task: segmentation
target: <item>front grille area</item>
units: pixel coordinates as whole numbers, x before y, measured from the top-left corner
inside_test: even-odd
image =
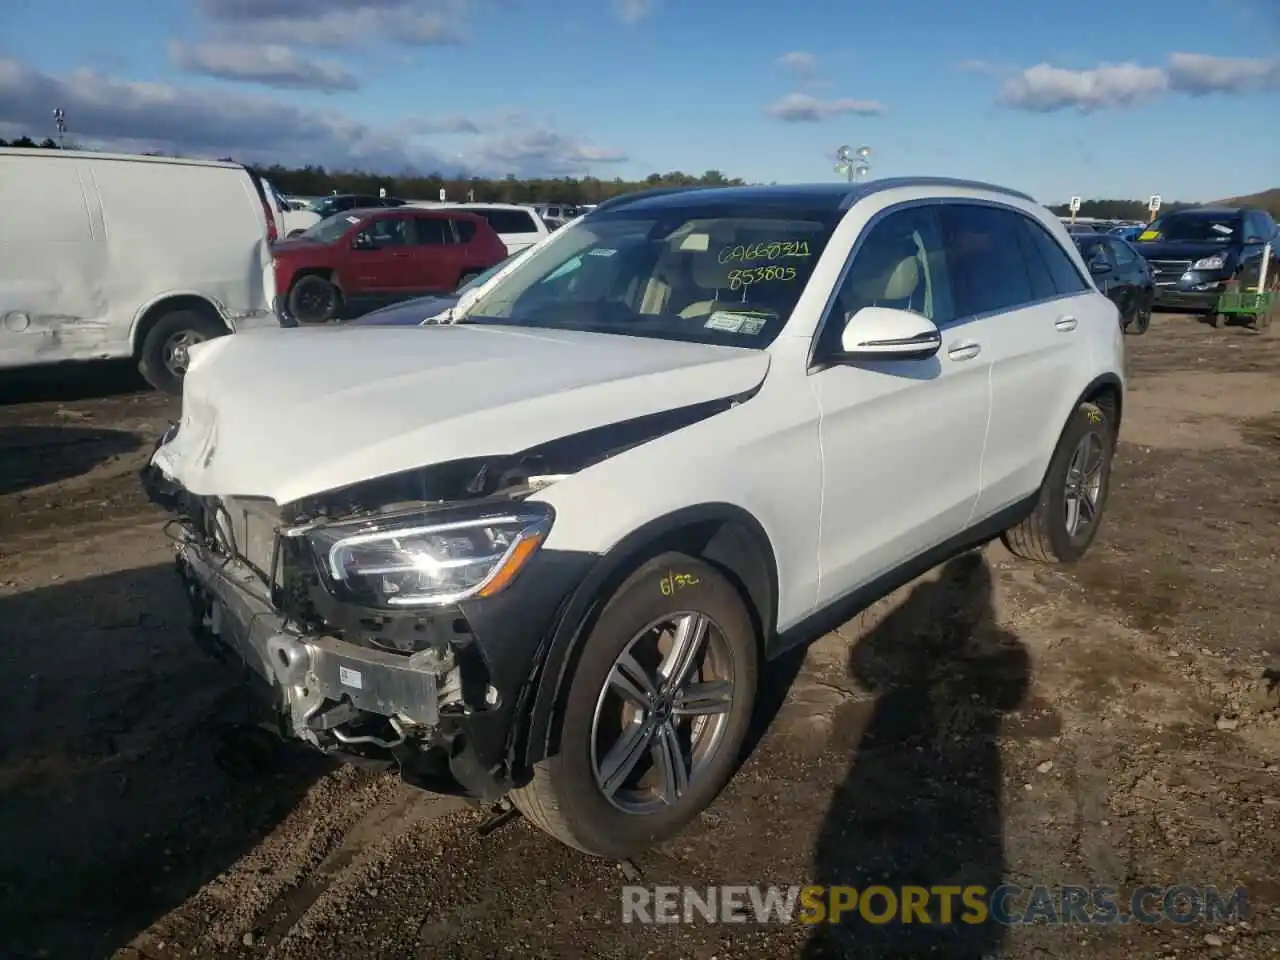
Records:
[[[1192,260],[1148,260],[1156,282],[1176,282],[1191,266]]]

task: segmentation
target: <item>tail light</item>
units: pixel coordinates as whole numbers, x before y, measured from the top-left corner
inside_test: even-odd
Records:
[[[276,224],[274,214],[269,201],[264,194],[262,200],[263,211],[266,219],[268,238],[270,243],[275,243],[279,238],[278,230]]]

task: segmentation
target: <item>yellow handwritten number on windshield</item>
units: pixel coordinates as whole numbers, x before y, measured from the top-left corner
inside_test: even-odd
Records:
[[[795,267],[771,266],[758,267],[732,270],[728,273],[729,290],[736,291],[757,283],[769,281],[793,281],[796,277],[796,271]]]
[[[726,247],[722,249],[718,257],[720,263],[740,262],[745,263],[762,260],[772,261],[791,258],[806,258],[811,255],[807,241],[776,241]]]

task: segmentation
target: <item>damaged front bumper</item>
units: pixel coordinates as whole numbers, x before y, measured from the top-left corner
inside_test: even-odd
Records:
[[[549,551],[531,561],[511,585],[495,596],[432,609],[380,615],[330,599],[323,620],[294,616],[291,602],[283,600],[280,580],[248,557],[224,550],[202,531],[215,504],[192,496],[150,464],[140,478],[151,499],[177,513],[176,565],[192,610],[192,630],[206,651],[226,662],[242,664],[281,734],[345,761],[394,765],[408,783],[490,804],[524,781],[522,740],[536,693],[540,665],[569,598],[586,577],[595,558]],[[382,645],[412,635],[423,642],[393,649]]]

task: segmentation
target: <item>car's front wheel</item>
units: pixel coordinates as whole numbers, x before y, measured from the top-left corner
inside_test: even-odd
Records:
[[[732,584],[711,565],[683,554],[668,553],[643,565],[613,593],[587,637],[571,676],[558,723],[558,750],[536,766],[531,782],[511,794],[516,807],[535,825],[570,846],[599,857],[626,858],[675,835],[714,800],[735,769],[754,706],[758,670],[756,630],[744,602]]]
[[[1002,535],[1005,546],[1017,556],[1046,563],[1074,562],[1083,555],[1096,535],[1107,498],[1115,440],[1115,427],[1104,408],[1086,401],[1077,408],[1068,422],[1048,468],[1035,509],[1028,517]]]

